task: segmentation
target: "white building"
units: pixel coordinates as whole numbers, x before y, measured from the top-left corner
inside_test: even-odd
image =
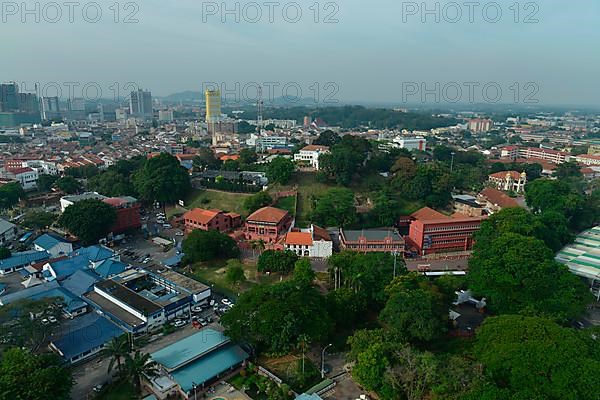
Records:
[[[25,167],[23,168],[13,169],[8,173],[8,177],[15,180],[20,183],[25,191],[33,190],[37,188],[38,172],[31,168]]]
[[[97,200],[105,200],[107,197],[95,192],[88,192],[78,195],[73,195],[65,196],[60,199],[61,212],[64,212],[66,208],[70,206],[79,201],[92,199]]]
[[[426,150],[426,139],[422,137],[407,137],[399,136],[393,139],[394,146],[405,149],[411,151],[415,150],[424,151]]]
[[[326,258],[331,256],[333,251],[333,243],[330,235],[325,229],[311,225],[310,229],[288,232],[285,239],[285,250],[292,251],[301,257],[320,258]]]
[[[325,146],[315,145],[310,145],[301,149],[299,153],[294,155],[294,161],[309,165],[316,170],[320,170],[319,162],[319,158],[322,154],[326,154],[330,152],[329,147]]]

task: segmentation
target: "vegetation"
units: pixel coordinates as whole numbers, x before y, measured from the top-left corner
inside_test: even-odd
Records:
[[[264,207],[269,206],[273,203],[273,200],[269,193],[264,191],[262,191],[254,195],[245,198],[243,203],[246,210],[249,214],[251,214],[259,209]]]
[[[293,270],[298,257],[293,251],[284,251],[266,250],[259,257],[257,265],[257,270],[260,272],[274,272],[289,273]]]
[[[67,194],[75,194],[81,190],[81,185],[78,180],[71,176],[67,176],[60,178],[55,182],[55,186],[63,192]]]
[[[66,208],[60,217],[58,223],[75,235],[81,240],[84,245],[90,245],[96,243],[102,238],[106,236],[115,222],[117,217],[115,209],[110,205],[98,200],[92,199],[88,199],[77,202]]]
[[[70,399],[70,393],[73,383],[71,372],[62,362],[56,354],[44,354],[36,355],[25,349],[13,348],[4,352],[0,364],[0,400],[45,400],[49,399],[64,400]]]
[[[266,173],[268,178],[271,183],[278,183],[284,185],[288,183],[295,169],[295,165],[290,159],[283,157],[276,157],[268,166]]]
[[[190,178],[188,173],[184,168],[180,166],[178,159],[166,153],[161,154],[146,161],[141,168],[134,173],[133,178],[133,182],[135,190],[144,201],[150,203],[157,201],[163,204],[173,204],[182,199],[190,192],[191,188]]]
[[[207,231],[197,230],[193,230],[183,242],[182,250],[185,254],[185,258],[187,263],[212,260],[219,258],[233,258],[239,256],[239,250],[235,241],[227,235],[218,231],[212,230]]]
[[[5,259],[11,257],[11,252],[8,248],[4,247],[0,247],[0,260]]]
[[[55,214],[49,212],[41,211],[31,211],[26,213],[21,223],[22,226],[32,229],[37,229],[39,230],[46,229],[52,225],[56,221],[57,217]]]
[[[357,218],[356,209],[354,202],[354,194],[351,190],[343,188],[333,188],[324,193],[321,197],[318,198],[312,216],[312,220],[319,225],[327,227],[334,226],[346,227],[355,223]]]
[[[9,209],[17,205],[19,201],[25,197],[25,193],[23,189],[19,183],[8,183],[0,186],[0,209]]]

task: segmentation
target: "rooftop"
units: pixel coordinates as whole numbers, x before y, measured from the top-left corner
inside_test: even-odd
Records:
[[[0,218],[0,234],[2,234],[10,230],[15,228],[16,226],[10,222]]]
[[[123,323],[133,328],[135,328],[144,324],[144,321],[95,292],[90,292],[84,295],[84,297],[97,306],[105,313]]]
[[[591,279],[596,279],[600,278],[600,226],[597,226],[580,234],[576,239],[574,244],[567,246],[562,250],[555,257],[557,261],[567,265],[570,270],[577,275]]]
[[[172,371],[182,367],[192,362],[222,346],[230,342],[230,339],[218,331],[208,328],[164,348],[156,352],[151,354],[152,359],[164,366],[167,370]]]
[[[57,235],[51,234],[46,233],[38,237],[33,243],[38,246],[45,250],[49,250],[55,246],[61,243],[68,243],[67,240]]]
[[[103,281],[96,284],[96,288],[110,295],[120,301],[128,305],[142,314],[147,315],[151,315],[162,310],[161,306],[121,284],[111,279],[107,280]]]
[[[365,237],[367,241],[382,242],[389,238],[390,238],[395,242],[404,242],[404,240],[393,228],[388,230],[342,230],[342,234],[347,242],[359,242],[361,237]]]
[[[313,242],[311,233],[307,232],[289,232],[286,236],[285,243],[289,245],[293,245],[312,246]]]
[[[480,192],[480,196],[481,196],[491,203],[498,206],[502,208],[508,208],[512,207],[514,208],[519,207],[519,205],[516,200],[515,200],[503,192],[494,188],[486,188]]]
[[[288,211],[287,211],[272,207],[265,207],[256,211],[247,218],[247,221],[252,222],[265,222],[270,223],[277,224],[289,215]]]
[[[194,362],[187,365],[186,366],[171,373],[176,382],[180,385],[184,392],[188,392],[193,389],[194,385],[201,385],[214,379],[220,374],[241,363],[248,358],[248,354],[242,350],[238,345],[228,345],[220,349],[212,352]]]
[[[53,340],[52,343],[67,360],[99,347],[105,344],[113,338],[120,336],[124,333],[119,327],[107,319],[95,313],[90,313],[66,322],[63,327],[64,334]]]
[[[208,210],[200,208],[196,208],[184,214],[184,219],[190,219],[198,222],[202,224],[207,224],[215,217],[223,211],[219,210]]]
[[[33,250],[35,251],[30,251],[15,253],[10,257],[6,259],[0,260],[0,270],[6,271],[13,268],[17,268],[21,267],[41,261],[49,258],[49,254],[45,251],[37,251]]]

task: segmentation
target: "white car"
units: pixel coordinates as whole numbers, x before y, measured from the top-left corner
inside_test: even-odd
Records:
[[[182,232],[177,232],[176,231],[175,236],[184,236],[184,233]]]
[[[142,263],[144,264],[148,264],[151,260],[150,258],[145,258]]]
[[[223,300],[222,298],[222,303],[227,306],[230,306],[232,303],[229,299],[225,298]]]
[[[47,325],[51,322],[47,319],[45,318],[41,320],[42,325]]]
[[[172,225],[167,223],[164,223],[163,226],[164,229],[171,229],[172,227]]]
[[[203,311],[203,308],[200,306],[196,306],[192,307],[192,312],[197,313],[199,313]]]
[[[185,326],[188,323],[185,321],[181,320],[177,320],[174,322],[174,326],[178,328],[181,327]]]
[[[55,323],[59,322],[58,321],[54,316],[49,316],[48,319],[49,322],[54,324]]]

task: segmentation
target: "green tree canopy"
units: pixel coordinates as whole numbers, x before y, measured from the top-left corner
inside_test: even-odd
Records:
[[[293,277],[294,280],[303,284],[310,285],[313,283],[316,278],[316,275],[312,267],[310,260],[306,258],[302,258],[295,262]]]
[[[564,328],[549,320],[533,317],[506,315],[487,319],[477,332],[474,353],[485,365],[485,374],[493,386],[481,388],[479,395],[503,392],[506,399],[555,399],[576,400],[597,399],[600,392],[600,381],[597,376],[600,365],[597,339],[592,339],[592,332],[578,332],[570,328]]]
[[[357,216],[354,198],[354,194],[351,190],[343,188],[331,188],[317,199],[312,215],[312,221],[322,226],[337,226],[344,227],[355,223]]]
[[[45,354],[35,355],[26,350],[13,348],[4,352],[0,364],[0,400],[45,400],[49,399],[64,400],[70,399],[70,394],[73,383],[71,372],[64,364],[56,354]]]
[[[579,316],[584,312],[586,304],[590,301],[590,293],[578,277],[570,273],[566,267],[554,261],[552,251],[538,239],[513,233],[506,233],[493,240],[485,246],[477,245],[469,264],[468,280],[472,289],[478,294],[487,298],[490,309],[499,313],[523,313],[546,316],[562,320]]]
[[[268,166],[266,171],[267,177],[271,183],[287,184],[291,178],[293,173],[295,169],[295,164],[290,159],[283,157],[276,157]]]
[[[78,192],[81,188],[81,184],[74,177],[70,176],[66,176],[56,180],[55,184],[59,189],[65,193],[70,194],[74,194]]]
[[[144,163],[143,167],[134,174],[133,179],[134,186],[137,192],[143,200],[149,203],[156,201],[165,204],[173,204],[177,201],[185,197],[191,189],[190,177],[188,173],[184,168],[180,166],[178,159],[166,153],[163,153],[158,156],[151,158]]]
[[[22,225],[28,228],[33,229],[44,229],[49,227],[56,221],[57,217],[55,214],[49,212],[41,211],[32,211],[27,213],[26,213],[22,221]]]
[[[256,211],[261,208],[269,206],[273,203],[273,200],[269,193],[265,191],[261,191],[244,199],[244,207],[250,214]]]
[[[206,231],[198,230],[193,230],[183,242],[182,249],[185,254],[185,258],[187,262],[192,262],[207,261],[215,259],[220,259],[233,258],[239,256],[239,249],[234,239],[223,233],[213,230]]]
[[[38,177],[37,185],[39,190],[44,192],[49,191],[50,191],[54,184],[58,179],[59,178],[58,176],[45,174],[40,174]]]
[[[331,331],[332,323],[326,311],[324,298],[313,286],[292,282],[284,282],[273,285],[259,285],[242,294],[234,307],[222,317],[221,322],[226,329],[225,333],[234,340],[249,343],[257,349],[274,353],[285,354],[295,348],[304,334],[309,342],[320,342],[326,339]]]
[[[13,182],[15,183],[10,183],[0,186],[0,209],[8,209],[13,207],[18,204],[19,201],[25,197],[25,193],[22,187],[19,183]]]
[[[90,245],[96,243],[110,232],[110,229],[116,221],[117,216],[114,208],[110,205],[98,200],[92,199],[88,199],[77,202],[66,208],[64,212],[59,218],[58,223],[75,235],[81,240],[84,245]]]
[[[265,250],[259,257],[257,264],[257,270],[261,272],[275,272],[288,273],[293,270],[298,257],[293,251],[287,251]]]

